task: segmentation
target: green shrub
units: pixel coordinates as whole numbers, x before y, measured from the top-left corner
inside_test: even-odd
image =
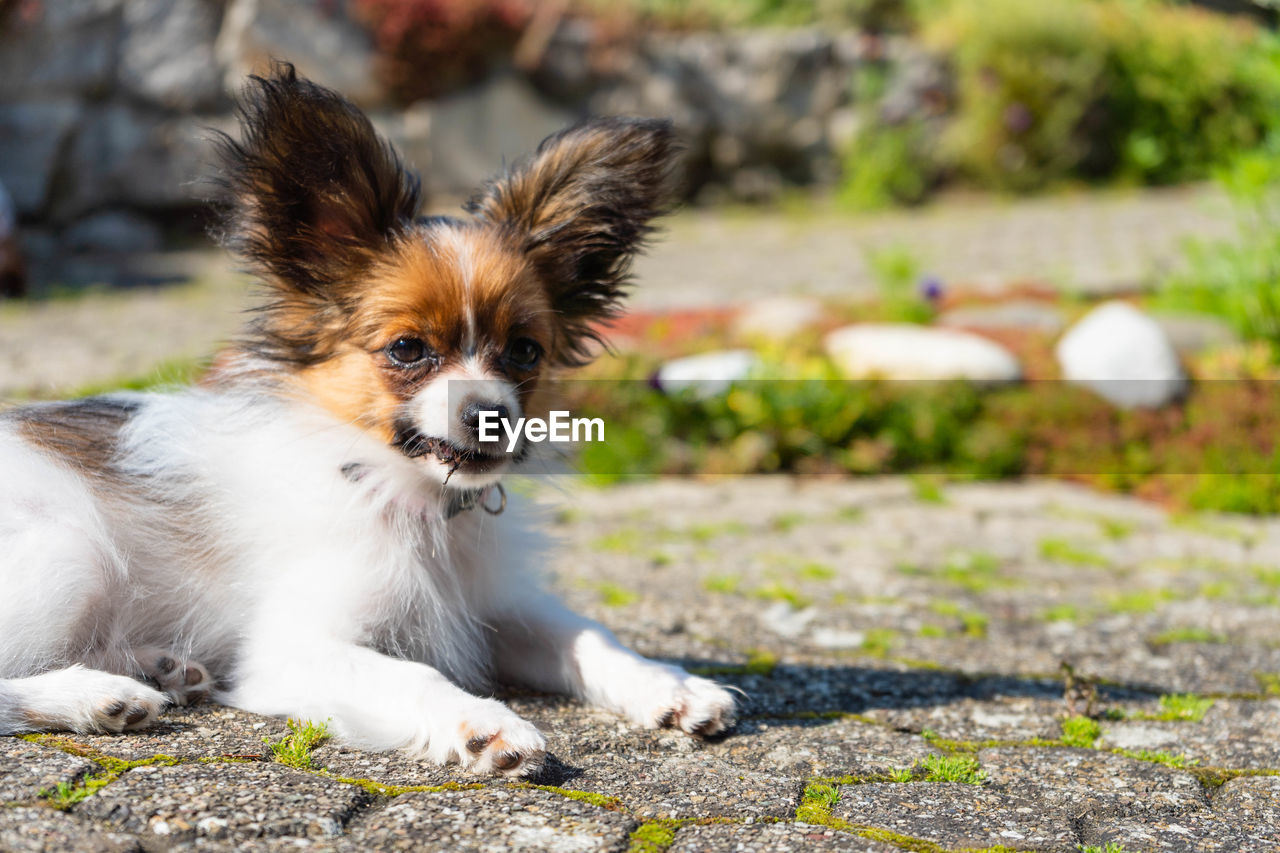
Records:
[[[962,176],[988,187],[1018,190],[1036,189],[1075,172],[1090,154],[1088,117],[1105,92],[1108,51],[1100,36],[1096,5],[1086,0],[1046,0],[1030,3],[1020,0],[954,0],[926,25],[926,41],[945,52],[953,64],[958,108],[942,139],[943,162]]]
[[[1120,177],[1156,184],[1197,178],[1261,141],[1280,113],[1280,51],[1275,37],[1240,19],[1151,0],[953,0],[939,4],[924,25],[925,40],[949,58],[955,70],[957,107],[942,140],[943,166],[986,187],[1027,192],[1068,179]]]
[[[1171,276],[1158,293],[1155,304],[1166,309],[1212,314],[1227,320],[1243,337],[1267,343],[1273,361],[1280,362],[1280,135],[1252,152],[1241,155],[1217,174],[1219,184],[1226,190],[1236,211],[1238,238],[1231,240],[1191,242],[1186,248],[1187,268]]]

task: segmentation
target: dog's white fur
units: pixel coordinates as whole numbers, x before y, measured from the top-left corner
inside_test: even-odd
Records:
[[[150,723],[170,698],[133,678],[157,673],[146,661],[162,648],[184,663],[202,663],[220,683],[216,700],[255,712],[327,721],[334,734],[372,749],[402,748],[440,763],[458,761],[479,772],[531,773],[536,769],[546,744],[537,729],[497,701],[468,693],[496,679],[581,697],[648,727],[672,723],[690,732],[717,732],[730,724],[734,702],[722,687],[672,666],[647,660],[622,647],[606,628],[570,612],[542,589],[530,564],[541,554],[541,540],[516,496],[500,519],[476,510],[445,519],[439,508],[446,492],[416,461],[304,402],[247,381],[218,391],[193,389],[170,395],[120,395],[114,399],[138,405],[122,434],[116,460],[117,479],[96,481],[25,439],[0,417],[0,710],[0,734],[32,729],[120,730]],[[432,382],[421,396],[444,401]],[[343,475],[351,462],[359,464],[359,476]]]

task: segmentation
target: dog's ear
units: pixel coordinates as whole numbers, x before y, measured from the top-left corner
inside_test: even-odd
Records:
[[[267,77],[251,77],[240,102],[241,142],[222,135],[215,141],[223,162],[222,184],[228,192],[230,207],[222,232],[223,242],[280,293],[322,301],[341,300],[342,290],[419,211],[421,186],[360,110],[333,91],[297,77],[292,64],[276,63]]]
[[[544,139],[533,157],[488,183],[467,205],[467,210],[482,220],[511,229],[546,282],[561,334],[553,355],[563,365],[581,364],[590,358],[592,341],[599,341],[593,323],[616,314],[627,283],[631,261],[652,230],[651,220],[669,210],[672,193],[672,173],[679,147],[669,121],[611,118],[591,121]]]

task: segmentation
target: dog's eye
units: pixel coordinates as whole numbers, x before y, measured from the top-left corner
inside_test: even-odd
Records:
[[[507,361],[519,370],[528,370],[533,368],[538,362],[542,354],[542,349],[540,345],[531,339],[522,337],[514,340],[509,344],[506,355]]]
[[[390,359],[397,364],[406,366],[418,364],[428,357],[429,352],[424,342],[418,339],[406,337],[398,339],[387,347],[386,352]]]

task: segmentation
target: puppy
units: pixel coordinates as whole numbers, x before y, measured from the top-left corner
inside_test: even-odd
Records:
[[[592,121],[546,139],[532,158],[492,181],[467,205],[468,218],[419,218],[419,184],[355,106],[280,64],[265,78],[251,78],[241,106],[242,140],[219,140],[230,205],[223,240],[265,284],[271,298],[204,386],[166,395],[124,393],[16,409],[0,417],[0,733],[54,730],[125,732],[151,723],[167,703],[211,698],[248,711],[326,721],[337,736],[366,749],[402,749],[439,763],[458,762],[474,772],[524,776],[537,770],[546,744],[537,729],[497,701],[477,695],[495,680],[570,695],[617,712],[639,725],[712,735],[731,725],[735,702],[722,686],[624,649],[601,625],[574,614],[541,588],[530,564],[542,540],[513,504],[501,519],[486,514],[506,504],[498,480],[529,451],[478,442],[478,413],[492,411],[512,420],[537,413],[544,372],[585,362],[593,354],[596,323],[616,312],[631,261],[664,208],[676,145],[668,123],[617,118]]]

